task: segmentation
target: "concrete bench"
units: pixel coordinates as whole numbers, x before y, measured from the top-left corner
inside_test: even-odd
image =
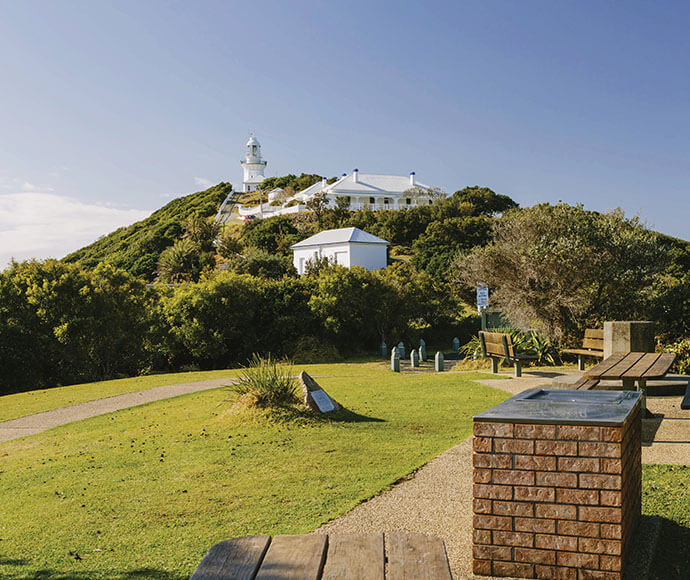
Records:
[[[505,360],[506,364],[512,364],[514,367],[514,374],[516,378],[521,376],[522,361],[529,360],[537,360],[536,356],[523,353],[516,353],[511,335],[506,333],[500,333],[480,331],[479,335],[483,357],[491,359],[491,373],[498,373],[498,365],[500,360]]]
[[[586,329],[581,348],[577,349],[566,349],[562,350],[563,353],[574,354],[578,356],[578,370],[582,371],[585,369],[584,362],[584,357],[590,357],[603,358],[604,340],[604,331],[601,329]]]
[[[405,579],[452,580],[444,543],[439,537],[410,533],[369,534],[291,535],[245,537],[232,539],[213,545],[189,580],[401,580]]]

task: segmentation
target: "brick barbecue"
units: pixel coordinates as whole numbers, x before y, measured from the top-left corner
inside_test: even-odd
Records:
[[[474,417],[473,460],[473,571],[480,575],[573,580],[620,580],[641,510],[641,415],[640,394],[635,392],[552,391],[532,389]]]

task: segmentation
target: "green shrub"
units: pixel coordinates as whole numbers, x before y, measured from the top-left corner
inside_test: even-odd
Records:
[[[249,366],[245,367],[238,381],[230,389],[242,396],[252,397],[254,405],[262,407],[284,407],[298,402],[297,391],[297,382],[293,376],[291,367],[278,367],[277,362],[270,357],[263,358],[255,354]]]
[[[303,336],[298,339],[292,354],[292,360],[297,363],[309,364],[318,363],[329,363],[342,361],[343,357],[335,346],[315,336]]]
[[[675,353],[677,356],[671,371],[680,374],[690,374],[690,338],[686,338],[676,342],[661,345],[661,350],[665,352]]]

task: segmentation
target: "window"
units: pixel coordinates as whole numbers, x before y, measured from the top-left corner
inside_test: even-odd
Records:
[[[369,199],[369,203],[372,204],[376,203],[375,202],[375,198],[374,197],[370,197]]]
[[[411,205],[412,200],[410,199],[412,198],[406,198],[405,203],[406,201],[406,205]]]

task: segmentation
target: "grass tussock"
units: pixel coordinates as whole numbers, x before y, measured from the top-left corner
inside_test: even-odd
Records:
[[[255,354],[250,365],[244,368],[238,381],[230,388],[241,397],[241,405],[248,407],[275,408],[282,408],[295,405],[300,401],[297,394],[298,386],[291,366],[279,365],[272,357],[263,358]]]

